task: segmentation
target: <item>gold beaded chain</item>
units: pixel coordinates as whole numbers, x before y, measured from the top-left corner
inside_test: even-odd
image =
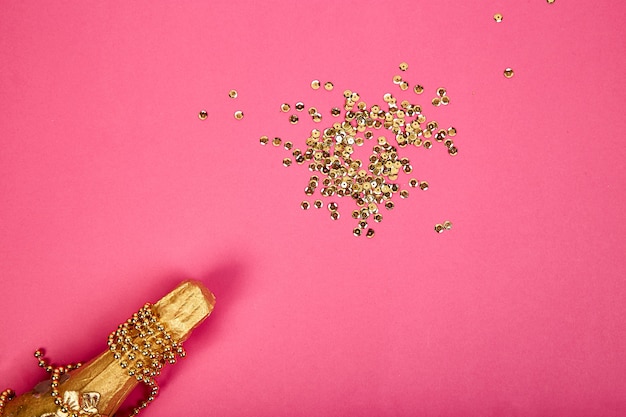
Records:
[[[154,378],[160,374],[163,367],[166,363],[176,363],[176,357],[185,357],[186,353],[181,343],[174,341],[171,335],[159,321],[151,303],[146,303],[141,309],[109,335],[107,342],[110,350],[122,369],[126,370],[129,376],[134,376],[138,381],[143,383],[151,389],[150,395],[132,410],[131,416],[137,415],[141,410],[146,408],[157,397],[159,390],[159,386]]]
[[[38,360],[38,365],[51,375],[51,394],[54,399],[55,404],[64,412],[69,413],[67,406],[61,399],[59,389],[58,389],[60,377],[64,374],[82,366],[82,363],[70,364],[63,366],[55,366],[51,365],[48,359],[44,357],[43,349],[39,349],[35,351],[34,355]],[[15,393],[13,390],[7,389],[0,394],[0,416],[3,415],[6,404],[15,397]],[[68,416],[74,417],[78,417],[78,413],[72,413]]]
[[[5,405],[11,400],[15,397],[15,391],[14,391],[10,389],[6,389],[0,393],[0,416],[2,416],[4,412]]]
[[[182,344],[173,340],[171,335],[160,322],[151,304],[147,303],[141,309],[109,335],[107,343],[115,359],[119,361],[120,367],[150,388],[150,395],[133,409],[130,415],[135,416],[153,402],[159,392],[159,386],[154,378],[160,374],[163,367],[166,363],[175,364],[177,357],[183,358],[187,355]],[[51,395],[60,412],[71,417],[79,417],[79,413],[69,409],[69,405],[64,403],[59,388],[61,377],[68,372],[81,367],[82,363],[70,364],[63,366],[53,366],[45,356],[43,349],[38,349],[34,354],[38,361],[38,365],[51,375]],[[0,393],[0,416],[3,415],[6,404],[15,397],[15,391],[8,389]]]

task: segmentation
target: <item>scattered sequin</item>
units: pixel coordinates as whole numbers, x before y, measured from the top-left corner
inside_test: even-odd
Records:
[[[234,115],[235,119],[239,120],[243,119],[244,115],[245,114],[241,111],[239,110],[234,113]]]
[[[510,68],[506,68],[503,73],[506,78],[512,78],[514,74],[514,71]]]
[[[324,84],[324,88],[328,91],[331,91],[334,87],[333,83],[329,81]]]
[[[501,23],[503,19],[503,15],[499,13],[495,13],[493,17],[495,21],[499,23],[500,21]]]
[[[315,90],[319,89],[321,84],[319,80],[316,79],[311,82],[311,88]]]
[[[204,120],[207,119],[208,115],[207,111],[205,110],[201,110],[198,115],[198,116],[200,120]]]
[[[232,98],[237,98],[238,94],[236,90],[233,89],[229,91],[229,97]]]

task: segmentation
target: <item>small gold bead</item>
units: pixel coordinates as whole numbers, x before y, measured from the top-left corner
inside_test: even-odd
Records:
[[[503,73],[506,78],[512,78],[514,74],[514,71],[510,68],[506,68]]]
[[[290,109],[290,105],[286,103],[282,103],[284,104],[281,104],[281,111],[284,112],[288,112]]]
[[[200,120],[204,120],[207,119],[208,115],[207,111],[205,110],[201,110],[198,115],[198,116]]]
[[[328,91],[331,91],[334,87],[333,83],[329,81],[324,84],[324,88]]]
[[[444,230],[444,228],[442,224],[436,224],[434,228],[434,230],[438,233],[442,233]]]
[[[408,64],[405,62],[403,62],[399,64],[399,69],[402,71],[406,71],[408,68]]]
[[[234,113],[234,118],[238,120],[242,120],[244,116],[243,112],[239,110]]]
[[[321,84],[319,80],[316,79],[311,82],[311,88],[315,90],[319,89]]]
[[[232,98],[237,98],[238,94],[236,90],[233,89],[229,91],[229,97]]]
[[[495,13],[493,17],[495,21],[499,23],[500,21],[501,23],[503,19],[503,15],[499,13]]]

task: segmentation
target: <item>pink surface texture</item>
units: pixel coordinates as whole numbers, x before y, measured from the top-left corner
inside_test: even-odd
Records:
[[[0,1],[0,387],[25,392],[44,377],[31,353],[42,345],[57,363],[85,360],[105,349],[107,335],[147,301],[156,301],[183,279],[200,279],[217,297],[216,310],[186,343],[188,357],[163,374],[161,396],[144,414],[153,417],[177,415],[196,416],[626,416],[626,180],[624,139],[626,98],[626,3],[617,0],[429,1],[205,1],[49,1]],[[427,192],[412,189],[375,227],[375,238],[353,237],[352,201],[339,199],[341,218],[332,222],[327,209],[300,210],[310,172],[303,166],[282,167],[285,149],[259,145],[260,135],[278,136],[302,149],[309,130],[335,122],[328,110],[342,103],[344,89],[356,90],[367,104],[381,103],[384,92],[422,104],[425,115],[457,130],[458,156],[450,157],[438,142],[432,149],[403,149],[415,171],[397,180],[404,187],[411,176],[431,183]],[[316,125],[302,112],[299,124],[291,125],[279,105],[299,101],[322,110],[323,122]],[[403,78],[426,89],[420,97],[391,83],[402,61],[410,65]],[[446,87],[451,104],[434,108],[430,103],[438,87]],[[310,89],[312,79],[334,82],[333,91]],[[437,235],[432,228],[449,219],[453,229]],[[507,66],[515,70],[512,79],[502,76]],[[232,117],[237,109],[245,112],[243,121]],[[203,108],[209,113],[205,121],[197,117]]]

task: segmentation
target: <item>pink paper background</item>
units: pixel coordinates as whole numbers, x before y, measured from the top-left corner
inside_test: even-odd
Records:
[[[147,301],[155,301],[185,278],[201,279],[218,297],[216,311],[187,343],[188,357],[164,374],[162,395],[144,415],[151,416],[614,416],[626,416],[625,112],[626,2],[614,0],[498,1],[388,1],[303,2],[3,1],[0,6],[0,384],[24,393],[43,377],[31,353],[42,345],[56,362],[82,361],[105,349],[106,335]],[[422,152],[408,149],[417,177],[431,182],[428,192],[413,192],[377,225],[375,239],[353,238],[348,200],[339,200],[342,219],[332,223],[326,210],[299,210],[309,172],[302,166],[282,167],[285,150],[258,146],[259,135],[280,136],[301,145],[313,123],[288,124],[278,105],[300,100],[325,110],[338,103],[345,88],[357,90],[369,105],[390,91],[422,103],[428,116],[458,129],[459,156],[450,159],[441,146]],[[403,60],[411,65],[404,78],[427,86],[424,95],[402,94],[390,81]],[[452,104],[437,109],[428,104],[438,86],[447,87]],[[334,81],[333,92],[310,90],[311,79]],[[454,229],[438,236],[432,226],[451,219]],[[231,117],[239,108],[246,113],[242,122]],[[516,70],[511,80],[502,76],[505,67]],[[226,95],[232,87],[240,93],[235,101]],[[210,113],[204,122],[196,116],[202,108]],[[492,20],[497,12],[505,15],[502,24]]]

